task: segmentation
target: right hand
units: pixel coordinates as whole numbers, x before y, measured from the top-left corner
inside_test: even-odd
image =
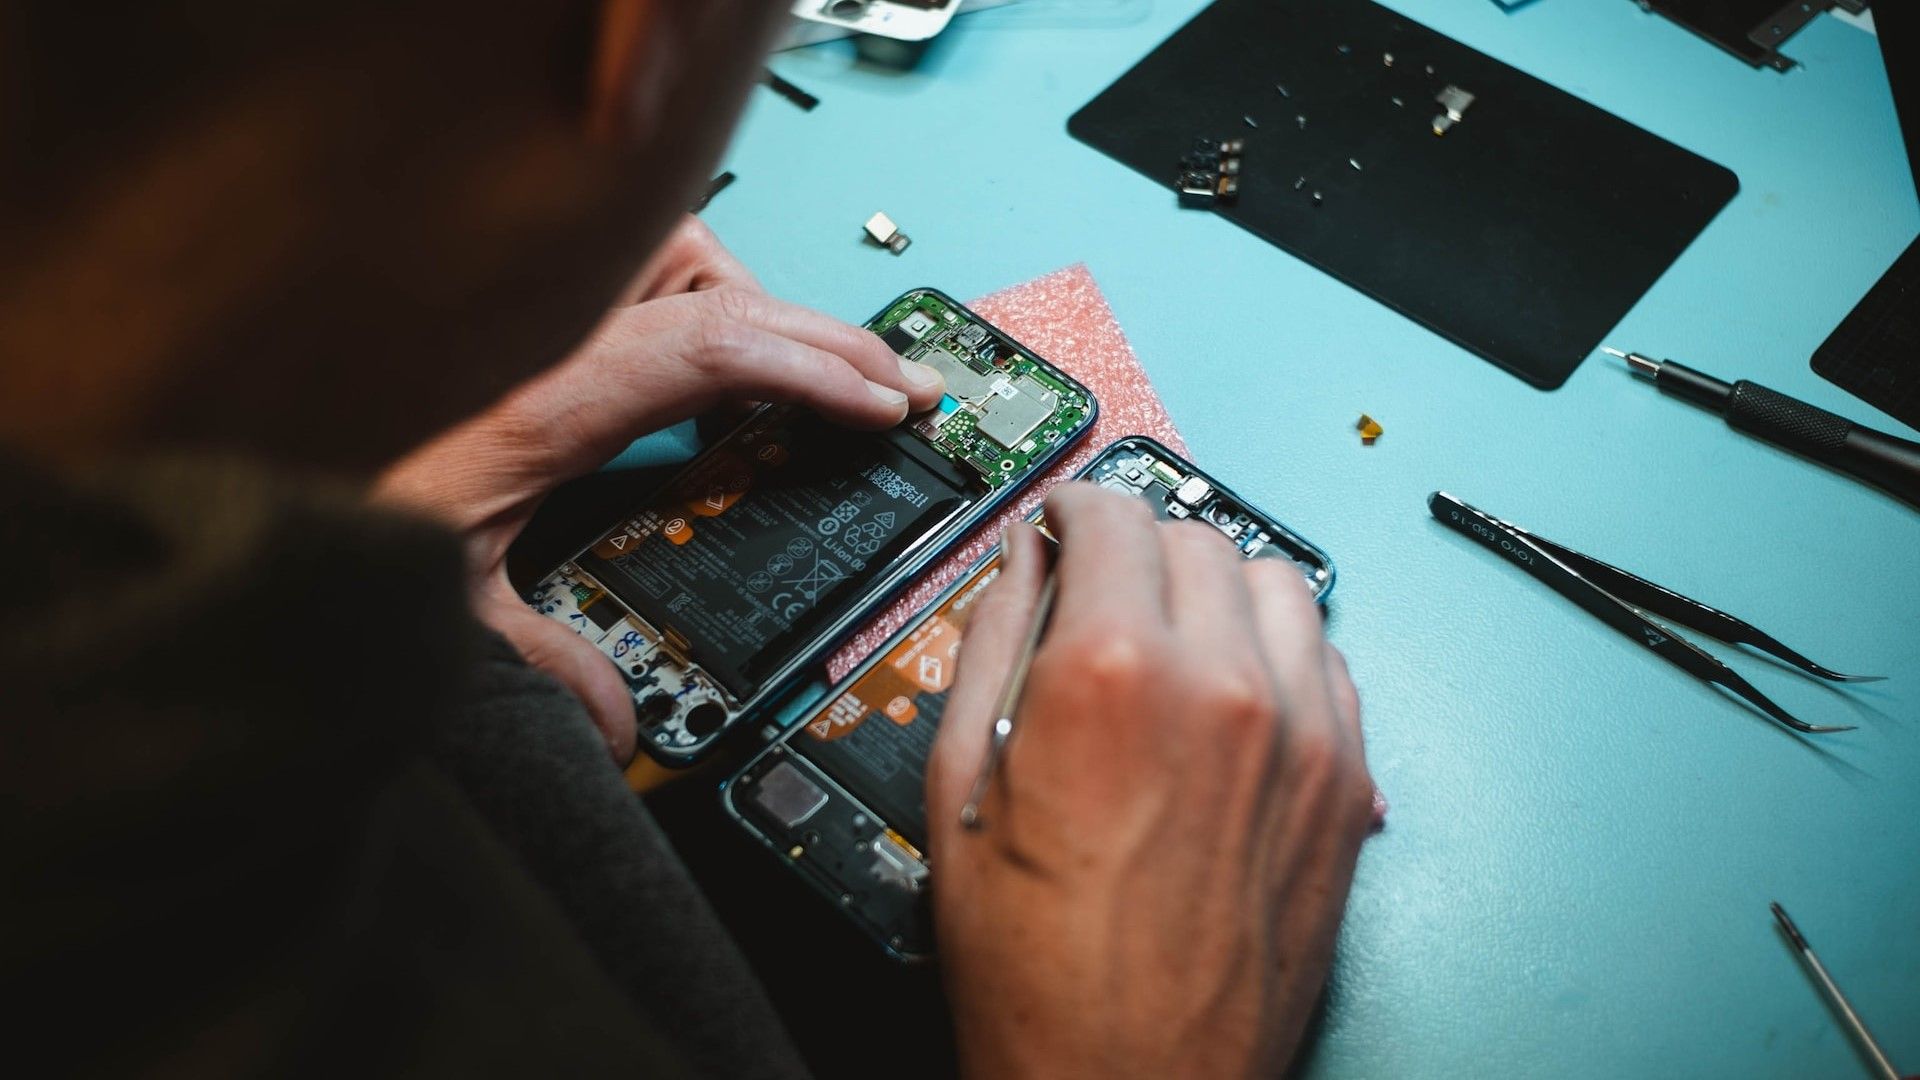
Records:
[[[969,1076],[1215,1077],[1278,1074],[1292,1056],[1323,984],[1359,847],[1374,815],[1355,689],[1294,565],[1284,560],[1246,560],[1213,528],[1194,522],[1155,524],[1141,502],[1076,482],[1049,498],[1046,517],[1061,541],[1052,623],[1031,667],[1013,734],[989,788],[979,832],[960,827],[959,812],[984,756],[995,705],[1047,573],[1041,537],[1024,524],[1008,531],[999,576],[974,613],[928,775],[935,920],[965,1071]]]

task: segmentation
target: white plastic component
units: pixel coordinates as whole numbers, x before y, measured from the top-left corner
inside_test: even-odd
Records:
[[[884,212],[877,212],[865,223],[864,230],[877,243],[887,248],[897,255],[904,251],[911,241]]]
[[[1176,501],[1189,508],[1195,507],[1209,495],[1212,489],[1206,481],[1196,476],[1190,476],[1184,480],[1174,492]]]
[[[922,41],[932,38],[947,26],[956,10],[961,6],[960,0],[951,0],[936,8],[893,3],[888,0],[793,0],[792,13],[801,18],[854,32],[873,34],[903,41]]]

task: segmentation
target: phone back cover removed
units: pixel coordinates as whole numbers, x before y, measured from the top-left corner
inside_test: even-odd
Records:
[[[1168,188],[1168,213],[1176,212],[1171,187],[1179,161],[1199,138],[1246,140],[1237,203],[1218,209],[1223,216],[1540,388],[1557,388],[1739,189],[1733,172],[1367,0],[1217,0],[1069,120],[1071,134]],[[1438,93],[1452,85],[1475,96],[1444,136],[1434,135]]]

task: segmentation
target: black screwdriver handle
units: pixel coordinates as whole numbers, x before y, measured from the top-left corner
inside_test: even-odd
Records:
[[[1731,426],[1801,454],[1874,485],[1920,510],[1920,444],[1857,425],[1842,417],[1747,380],[1735,381],[1724,415]]]

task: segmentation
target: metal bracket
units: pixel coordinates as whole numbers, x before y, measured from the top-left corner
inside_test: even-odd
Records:
[[[1783,72],[1797,66],[1797,62],[1778,51],[1779,47],[1818,15],[1837,6],[1853,14],[1865,9],[1869,0],[1791,0],[1776,8],[1777,0],[1635,0],[1643,10],[1663,16],[1710,41],[1754,67],[1770,67]]]

